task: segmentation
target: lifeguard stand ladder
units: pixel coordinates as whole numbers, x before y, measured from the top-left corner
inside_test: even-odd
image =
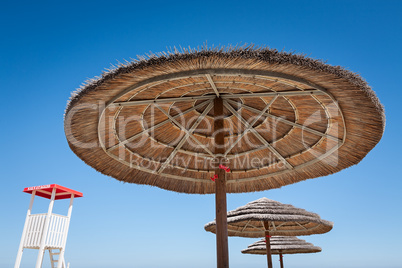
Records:
[[[26,188],[22,191],[31,194],[30,202],[26,218],[14,268],[19,268],[21,261],[24,248],[39,249],[39,251],[35,268],[41,268],[45,250],[49,251],[52,268],[67,268],[64,261],[64,254],[74,198],[83,197],[83,193],[55,184],[45,185]],[[31,214],[34,198],[36,196],[40,196],[51,200],[47,213],[37,214]],[[70,202],[67,216],[59,215],[52,213],[53,209],[54,201],[70,198]],[[58,255],[58,259],[54,257]]]

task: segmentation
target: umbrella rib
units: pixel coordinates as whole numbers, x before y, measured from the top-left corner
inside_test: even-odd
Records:
[[[272,92],[273,91],[267,92],[262,92],[243,94],[234,94],[222,95],[222,98],[226,100],[226,99],[235,98],[245,98],[262,97],[266,97],[278,95],[281,96],[290,96],[311,95],[321,95],[325,94],[323,91],[319,90],[306,90],[302,91],[298,90],[299,91],[292,91]]]
[[[316,225],[312,227],[307,229],[308,230],[312,230],[317,228],[321,225],[318,223],[316,223]]]
[[[305,130],[313,134],[328,138],[339,142],[342,142],[342,139],[340,139],[331,135],[315,130],[303,125],[296,123],[293,122],[277,116],[273,115],[269,113],[266,112],[262,115],[267,116],[273,118],[276,120],[289,125],[300,128],[303,130]],[[249,110],[253,112],[255,112],[259,111],[259,110],[249,106],[239,103],[241,106],[242,107]],[[232,100],[226,100],[230,103],[235,104],[235,103],[238,104],[238,103]]]
[[[116,144],[107,149],[107,151],[108,151],[112,150],[121,145],[124,145],[141,136],[144,134],[149,132],[153,130],[166,124],[167,123],[172,122],[170,121],[172,120],[168,119],[164,121],[145,130],[144,130],[141,132],[132,136],[127,139]],[[182,116],[207,104],[212,102],[212,100],[208,100],[210,101],[203,102],[187,110],[182,113],[176,115],[172,117],[175,118]]]
[[[274,221],[271,221],[273,228],[274,231],[277,231],[276,228]]]
[[[300,222],[295,222],[295,223],[306,230],[307,230],[307,228],[299,223]]]
[[[278,95],[275,95],[273,99],[265,106],[263,110],[259,111],[259,113],[258,115],[251,123],[247,128],[241,135],[239,135],[238,139],[233,143],[232,144],[225,153],[224,156],[225,158],[227,155],[234,147],[244,136],[254,125],[261,117],[265,112],[272,104],[278,97]]]
[[[241,232],[243,232],[246,228],[250,222],[252,220],[248,220],[244,227],[242,228]]]
[[[218,90],[215,84],[212,79],[211,75],[210,74],[206,74],[206,78],[207,76],[208,81],[213,89],[218,98],[220,97],[219,91]]]
[[[264,221],[260,220],[262,221],[260,221],[264,231],[267,231],[264,224]]]
[[[288,162],[271,144],[267,141],[252,127],[251,126],[250,130],[257,138],[277,156],[280,160],[284,162],[288,169],[293,169],[293,166],[290,164]],[[249,126],[249,123],[236,111],[230,106],[226,100],[224,100],[224,104],[226,108],[230,111],[239,119],[240,119],[243,124],[247,127]]]
[[[286,224],[286,222],[284,222],[279,225],[275,227],[278,228],[279,228]]]
[[[211,101],[208,106],[197,120],[192,126],[189,131],[179,123],[163,109],[157,104],[154,104],[157,108],[163,112],[169,119],[170,120],[176,124],[180,129],[186,133],[186,134],[180,141],[168,158],[162,165],[158,171],[158,174],[160,174],[169,162],[170,162],[177,152],[182,146],[186,140],[190,137],[194,139],[197,142],[203,147],[206,146],[202,144],[194,137],[193,137],[191,132],[195,129],[210,110],[212,109],[213,105],[212,101]],[[213,155],[209,150],[207,151]]]
[[[264,231],[265,230],[261,228],[253,225],[251,224],[248,225],[258,230],[260,230]]]
[[[231,159],[242,156],[247,154],[256,152],[266,148],[266,146],[263,146],[263,148],[259,147],[261,148],[256,148],[248,151],[234,154],[229,154],[229,156],[227,156],[227,159]]]
[[[215,96],[205,95],[207,96],[190,96],[186,97],[168,98],[153,99],[141,100],[136,100],[121,102],[114,102],[113,105],[118,106],[132,106],[139,105],[152,104],[163,103],[178,102],[182,102],[198,100],[210,100],[215,98]]]

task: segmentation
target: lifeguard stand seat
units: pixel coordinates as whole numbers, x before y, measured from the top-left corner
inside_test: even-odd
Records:
[[[74,198],[83,197],[83,193],[55,184],[45,185],[25,188],[23,192],[31,194],[30,202],[24,226],[22,235],[14,268],[19,268],[21,261],[24,248],[38,249],[39,251],[35,268],[41,268],[45,250],[49,251],[52,268],[67,268],[64,259],[64,254]],[[47,213],[37,214],[31,214],[34,198],[36,196],[38,196],[50,199],[50,202]],[[52,213],[55,200],[60,200],[63,199],[70,199],[70,201],[67,216]]]

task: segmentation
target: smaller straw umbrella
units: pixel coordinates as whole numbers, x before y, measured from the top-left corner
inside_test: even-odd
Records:
[[[280,255],[280,262],[281,268],[284,268],[283,261],[283,254],[311,253],[321,252],[322,250],[321,248],[314,245],[296,237],[275,236],[271,238],[271,254]],[[263,255],[267,254],[265,238],[261,240],[256,242],[250,245],[245,249],[241,251],[244,254],[256,254]]]
[[[267,198],[261,198],[227,213],[228,236],[251,237],[257,238],[260,237],[266,237],[266,246],[268,267],[272,268],[272,262],[270,246],[270,236],[291,236],[306,235],[326,233],[332,229],[334,223],[324,220],[322,220],[319,215],[290,205],[281,203]],[[216,220],[205,224],[204,230],[216,233]]]

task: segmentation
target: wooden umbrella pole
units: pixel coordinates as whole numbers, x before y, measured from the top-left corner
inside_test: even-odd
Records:
[[[215,182],[216,190],[215,194],[216,208],[216,226],[217,268],[229,268],[228,243],[227,218],[226,186],[226,177],[225,170],[219,168],[219,164],[223,163],[223,157],[218,157],[215,169],[215,174],[219,175]],[[217,97],[214,101],[214,139],[215,143],[214,154],[224,154],[224,135],[223,128],[224,130],[223,109],[223,100]]]
[[[265,236],[266,246],[267,256],[268,268],[273,268],[272,261],[271,250],[270,243],[270,239],[269,226],[268,222],[265,221],[264,223],[265,231]]]
[[[283,261],[283,257],[282,253],[278,254],[280,255],[280,267],[283,268],[284,268]]]

